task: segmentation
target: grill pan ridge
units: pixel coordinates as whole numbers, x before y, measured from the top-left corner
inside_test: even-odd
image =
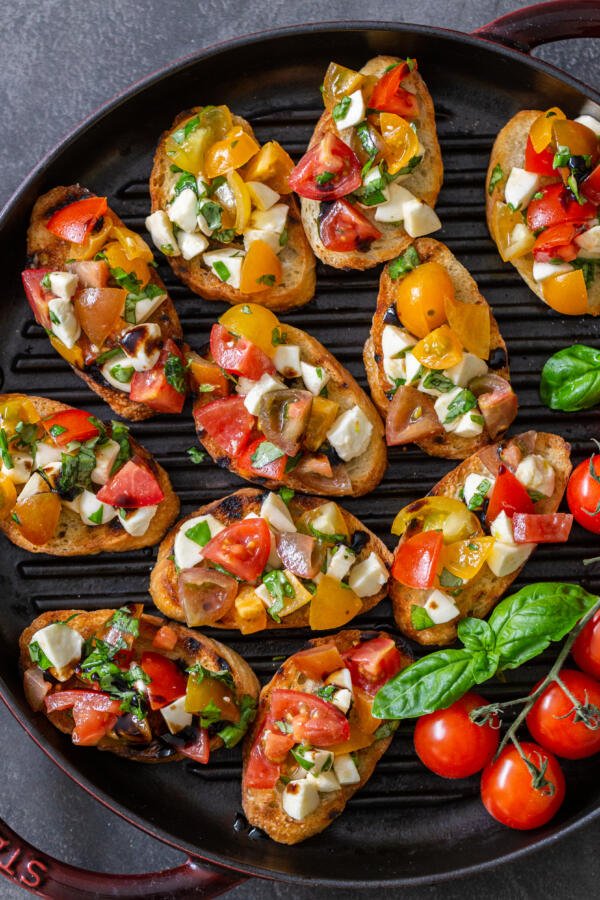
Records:
[[[282,848],[248,827],[239,813],[240,753],[226,752],[205,768],[191,764],[156,767],[131,766],[106,754],[79,751],[25,708],[16,671],[16,637],[36,614],[52,609],[109,607],[131,600],[150,602],[146,590],[156,549],[88,558],[54,558],[27,554],[3,542],[0,574],[4,603],[0,634],[4,679],[20,713],[64,765],[77,771],[98,795],[122,806],[128,816],[170,842],[244,870],[281,877],[363,883],[368,866],[369,883],[438,875],[460,868],[461,853],[468,851],[470,865],[518,851],[558,832],[553,824],[532,836],[505,832],[487,817],[477,800],[477,779],[445,781],[424,770],[412,751],[412,725],[404,723],[369,783],[349,804],[346,813],[321,837],[294,848]],[[228,52],[187,64],[139,92],[84,133],[33,184],[6,229],[4,272],[9,273],[0,361],[1,390],[41,394],[109,418],[107,407],[70,372],[31,317],[19,284],[26,219],[36,194],[56,184],[77,181],[103,194],[127,225],[143,233],[149,202],[147,183],[155,140],[181,107],[212,101],[210,73],[220,72],[218,98],[251,121],[260,142],[276,137],[296,160],[303,152],[320,112],[318,86],[331,54],[332,34],[306,31],[301,39],[249,44],[236,50],[236,76],[227,76]],[[541,406],[538,394],[540,368],[551,352],[576,341],[598,344],[600,321],[562,318],[546,309],[499,257],[485,225],[484,195],[487,161],[498,128],[520,107],[560,105],[575,116],[583,99],[576,89],[527,63],[482,47],[471,47],[472,59],[464,57],[464,43],[433,33],[352,30],[349,26],[333,56],[356,68],[378,51],[416,56],[434,99],[446,176],[437,209],[445,228],[438,235],[468,268],[493,309],[509,349],[512,381],[520,400],[519,416],[512,430],[556,430],[572,443],[575,464],[589,453],[597,412],[563,416]],[[306,329],[324,343],[365,387],[362,351],[374,309],[380,270],[340,273],[318,264],[316,300],[282,317],[284,322]],[[208,461],[194,466],[185,450],[197,443],[188,406],[181,417],[160,417],[132,426],[132,432],[169,472],[184,514],[243,485],[239,479]],[[418,449],[392,448],[385,480],[373,494],[341,502],[393,548],[389,527],[398,508],[426,493],[453,463],[425,457]],[[597,538],[576,527],[567,547],[539,549],[514,588],[540,580],[573,580],[600,592],[600,568],[585,570],[581,559],[597,554]],[[271,677],[281,658],[298,649],[309,635],[303,628],[264,635],[215,634],[243,655],[263,681]],[[222,306],[197,299],[161,262],[160,273],[177,305],[186,338],[193,347],[201,346]],[[557,823],[564,827],[600,801],[590,765],[568,765],[569,797]],[[485,686],[490,701],[524,693],[550,664],[551,651],[510,675],[508,683]],[[390,605],[387,600],[358,620],[361,628],[392,628]]]

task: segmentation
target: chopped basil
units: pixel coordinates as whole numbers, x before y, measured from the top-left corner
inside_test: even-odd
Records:
[[[177,354],[169,353],[165,365],[165,378],[169,385],[175,389],[179,394],[186,394],[186,373],[185,366],[182,360]]]
[[[97,525],[101,525],[103,520],[103,507],[101,504],[96,511],[88,516],[90,521]]]
[[[348,536],[343,534],[337,534],[335,533],[331,534],[319,531],[310,524],[308,527],[311,534],[318,539],[330,543],[343,543],[348,540]]]
[[[35,641],[29,644],[29,652],[32,662],[38,665],[42,670],[46,670],[50,668],[54,665],[50,659],[45,654],[38,643]]]
[[[577,258],[571,261],[571,265],[575,268],[583,270],[582,271],[586,287],[590,287],[596,277],[597,271],[597,267],[600,266],[600,260],[580,258]]]
[[[456,576],[447,569],[443,568],[441,573],[439,576],[439,582],[442,587],[460,589],[464,583],[460,577]]]
[[[411,174],[414,169],[419,165],[422,160],[423,156],[421,155],[415,155],[409,160],[408,164],[400,169],[396,172],[394,177],[401,175],[406,175]]]
[[[504,175],[501,165],[498,162],[493,169],[491,174],[490,179],[488,186],[488,194],[491,196],[497,184],[503,179]]]
[[[251,456],[251,461],[254,468],[259,469],[264,467],[278,459],[284,456],[284,452],[272,443],[268,441],[263,441]]]
[[[174,196],[176,197],[184,190],[189,189],[193,190],[196,195],[198,194],[198,188],[196,178],[191,172],[183,171],[176,183],[173,189]]]
[[[572,154],[569,148],[565,146],[560,146],[562,147],[558,147],[553,159],[553,168],[565,167],[568,166],[569,160]]]
[[[240,712],[240,717],[237,723],[232,723],[228,724],[218,731],[217,734],[223,742],[226,748],[230,749],[237,745],[244,736],[249,726],[256,716],[256,702],[254,698],[248,695],[243,695],[239,708]]]
[[[124,606],[116,610],[110,618],[106,621],[106,626],[113,628],[124,634],[129,634],[136,638],[139,637],[139,619],[133,615],[128,607]]]
[[[16,524],[20,525],[21,521],[17,513],[13,511],[11,514],[11,518]]]
[[[118,363],[110,368],[110,374],[118,383],[127,384],[132,380],[135,370],[132,366],[123,366]]]
[[[55,438],[66,432],[67,430],[65,427],[58,424],[54,424],[56,425],[51,426],[50,431],[51,436]]]
[[[14,469],[14,464],[11,455],[9,451],[8,440],[6,432],[4,428],[0,428],[0,454],[4,467],[8,469]]]
[[[477,399],[473,393],[467,389],[462,389],[450,404],[443,424],[448,424],[453,422],[462,415],[468,412],[477,405]]]
[[[547,499],[546,495],[536,490],[532,489],[527,489],[527,492],[531,500],[535,503],[545,499]]]
[[[221,230],[213,232],[212,238],[222,243],[231,243],[235,239],[236,233],[234,229],[228,229],[226,230]]]
[[[536,200],[541,199],[545,196],[544,195],[542,191],[538,191],[533,195],[532,199]]]
[[[214,391],[215,389],[215,385],[207,383],[203,383],[198,386],[198,392],[201,393],[209,393]]]
[[[203,728],[207,728],[222,719],[222,713],[220,707],[211,699],[204,709],[199,712],[200,722],[200,726]]]
[[[227,282],[231,276],[231,273],[228,267],[221,260],[217,260],[217,261],[213,263],[213,268],[215,272],[218,276],[223,282]]]
[[[283,331],[277,326],[272,330],[271,342],[273,346],[276,346],[287,343],[287,333]]]
[[[231,672],[227,669],[223,669],[216,671],[206,668],[200,663],[196,663],[186,669],[186,672],[195,679],[197,683],[202,683],[205,678],[210,678],[218,681],[222,681],[230,687],[234,689],[234,680]]]
[[[169,256],[174,254],[174,248],[172,244],[168,243],[169,244],[164,244],[160,246],[160,250],[162,251],[164,255]]]
[[[285,504],[289,506],[289,503],[295,495],[295,491],[292,489],[287,487],[283,487],[278,491],[279,495]]]
[[[79,675],[82,679],[98,685],[101,689],[120,701],[121,710],[125,713],[130,713],[141,722],[146,716],[146,705],[145,696],[134,687],[137,681],[150,682],[149,678],[139,665],[132,666],[129,670],[124,670],[115,662],[115,658],[120,651],[128,648],[127,642],[120,636],[115,643],[109,643],[95,637],[86,643],[87,653],[79,668]],[[129,615],[127,609],[117,611]],[[105,625],[115,624],[110,619]],[[118,626],[119,630],[125,631]]]
[[[351,100],[349,96],[344,96],[333,108],[332,113],[333,118],[337,122],[346,117],[349,108],[351,104]]]
[[[479,414],[474,413],[470,415],[470,418],[472,422],[478,425],[483,426],[485,422],[485,420],[483,416]]]
[[[95,359],[95,363],[99,365],[104,363],[114,357],[122,354],[122,349],[118,347],[108,350],[101,354]]]
[[[379,151],[377,145],[374,140],[367,121],[365,120],[356,126],[356,132],[364,151],[372,161],[377,155]]]
[[[279,244],[281,247],[285,247],[287,245],[289,236],[287,228],[284,228],[281,233],[279,237]]]
[[[295,590],[283,571],[275,569],[263,576],[263,582],[270,594],[274,599],[273,603],[268,607],[267,611],[273,620],[280,623],[280,614],[284,606],[286,597],[294,600],[296,595]]]
[[[78,488],[88,489],[91,485],[91,474],[96,466],[95,454],[92,449],[82,446],[76,455],[62,453],[60,474],[57,483],[57,491],[62,496],[72,495],[74,490]]]
[[[49,317],[52,324],[56,325],[60,325],[61,321],[59,317],[51,310],[49,310]]]
[[[244,303],[241,307],[241,312],[246,315],[252,315],[252,310],[251,310],[249,305],[245,304]]]
[[[478,488],[469,501],[467,505],[470,510],[476,510],[480,508],[491,487],[491,481],[485,477],[480,483]]]
[[[164,289],[153,283],[149,282],[143,289],[136,292],[130,292],[126,295],[123,318],[130,324],[137,324],[137,320],[136,307],[139,302],[143,300],[152,300],[159,296],[165,295]]]
[[[285,468],[285,474],[289,473],[295,469],[299,463],[302,456],[302,450],[297,455],[293,457],[289,457],[286,463]]]
[[[422,606],[412,605],[410,614],[411,616],[411,622],[414,628],[418,631],[432,627],[434,623],[429,614]]]
[[[394,734],[397,729],[399,724],[398,721],[385,721],[375,730],[374,734],[374,738],[377,740],[387,738]]]
[[[185,123],[183,126],[179,128],[171,134],[171,137],[177,144],[182,145],[200,125],[200,118],[198,114]]]
[[[48,271],[43,277],[41,281],[41,285],[44,289],[49,290],[50,290],[51,286],[50,279],[50,274]]]
[[[259,284],[263,284],[269,287],[273,287],[275,284],[276,278],[275,274],[264,274],[255,280]]]
[[[457,386],[451,380],[438,371],[432,370],[426,376],[423,381],[423,386],[430,389],[440,390],[443,394],[452,390]]]
[[[137,293],[141,287],[141,282],[132,270],[129,274],[121,267],[110,268],[111,277],[118,283],[120,287],[128,291],[128,292]]]
[[[391,279],[395,280],[408,273],[420,265],[421,261],[415,246],[411,245],[405,252],[389,263],[388,272]]]
[[[338,688],[335,684],[329,684],[321,687],[317,690],[317,694],[320,698],[325,700],[331,702]]]
[[[211,533],[209,525],[206,521],[201,521],[185,531],[185,536],[195,543],[202,547],[204,547],[211,539]]]
[[[190,447],[186,451],[191,461],[195,464],[199,464],[203,462],[206,457],[206,455],[203,451],[196,447]]]
[[[328,171],[324,171],[315,176],[315,180],[319,186],[325,185],[336,177],[335,173]]]
[[[129,435],[129,429],[125,424],[115,421],[111,421],[111,436],[114,441],[119,444],[119,451],[111,469],[110,474],[112,477],[132,456]]]
[[[314,763],[306,758],[303,754],[310,750],[310,747],[302,745],[291,748],[291,753],[297,762],[304,770],[309,771],[314,767]]]
[[[209,228],[214,231],[221,228],[222,218],[222,208],[218,203],[208,200],[198,204],[198,210],[205,219]]]

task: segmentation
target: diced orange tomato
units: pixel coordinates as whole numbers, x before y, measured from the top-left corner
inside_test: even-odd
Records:
[[[445,304],[446,297],[454,298],[454,289],[452,281],[446,269],[437,262],[431,261],[419,265],[398,283],[396,290],[396,307],[398,315],[404,327],[418,338],[423,338],[431,331],[439,327],[446,321]]]
[[[564,120],[567,116],[557,107],[552,107],[544,113],[536,118],[531,127],[529,133],[529,137],[536,153],[541,153],[551,143],[553,136],[553,125],[559,119]]]
[[[113,227],[113,223],[109,215],[105,214],[103,227],[98,231],[91,232],[82,243],[71,243],[68,252],[68,258],[74,260],[92,260],[103,248],[109,238]]]
[[[418,359],[421,364],[429,368],[442,370],[450,368],[459,363],[463,355],[461,341],[448,325],[444,324],[431,332],[419,341],[412,350],[413,355]]]
[[[222,139],[212,144],[207,151],[204,158],[204,171],[207,177],[212,179],[228,172],[239,168],[249,161],[259,151],[260,146],[253,137],[244,130],[241,126],[237,125],[232,128]]]
[[[247,225],[251,214],[251,198],[250,193],[239,173],[235,171],[231,171],[227,173],[227,183],[234,198],[235,208],[234,230],[239,234],[243,232]]]
[[[309,613],[309,624],[312,630],[325,630],[340,627],[348,622],[362,610],[362,601],[350,588],[331,576],[323,575],[312,598]]]
[[[196,354],[194,354],[188,358],[190,375],[192,382],[194,393],[198,392],[201,397],[206,397],[207,401],[217,399],[229,395],[229,381],[225,376],[220,368],[214,364]]]
[[[111,269],[121,268],[128,274],[133,273],[140,282],[142,286],[146,285],[150,279],[150,272],[147,262],[138,257],[131,258],[127,253],[122,244],[117,240],[108,242],[104,248],[103,252],[106,256],[106,260]]]
[[[544,280],[542,287],[543,295],[545,300],[551,308],[560,313],[567,315],[584,315],[588,310],[588,294],[582,269],[577,269],[573,271],[552,276]]]
[[[83,353],[80,347],[76,344],[71,348],[67,348],[65,344],[53,335],[49,335],[49,341],[56,351],[70,364],[78,368],[83,368],[84,362],[83,357]]]
[[[251,585],[242,585],[234,601],[235,605],[236,622],[242,634],[249,634],[264,630],[267,625],[267,616],[264,604]]]
[[[574,121],[554,118],[552,129],[554,139],[557,147],[568,147],[572,156],[590,156],[592,167],[598,156],[598,140],[594,132],[583,124]]]
[[[192,675],[188,679],[185,697],[185,708],[187,712],[198,713],[205,709],[211,701],[219,707],[222,719],[226,721],[237,722],[240,716],[238,707],[235,702],[235,691],[222,680],[206,676],[200,681]]]
[[[17,497],[15,485],[11,478],[5,475],[0,474],[0,519],[4,519],[10,514],[16,503]]]
[[[393,175],[398,173],[401,169],[407,166],[411,159],[419,154],[419,142],[416,132],[404,118],[393,113],[382,112],[379,117],[380,131],[385,144],[384,155],[386,160],[389,173]]]
[[[30,542],[36,546],[44,546],[54,535],[58,526],[61,510],[61,502],[58,494],[46,490],[46,491],[28,496],[22,503],[17,502],[14,508],[22,535]]]
[[[458,338],[464,348],[481,359],[488,360],[490,353],[491,328],[490,321],[490,310],[485,302],[477,303],[468,303],[457,300],[453,297],[447,296],[445,300],[445,308],[447,320],[452,331]]]
[[[368,747],[372,744],[374,739],[372,734],[364,731],[355,723],[350,723],[350,737],[344,742],[333,746],[329,748],[336,756],[350,753]]]
[[[281,282],[282,272],[281,264],[276,254],[266,242],[261,240],[254,240],[250,245],[242,266],[240,285],[240,290],[244,293],[255,293],[263,291],[275,286]]]
[[[339,669],[344,667],[344,661],[334,642],[328,642],[300,651],[293,656],[294,665],[302,673],[315,680],[323,680],[326,676]]]
[[[147,263],[153,262],[153,254],[151,249],[141,236],[124,226],[119,226],[113,225],[110,236],[118,241],[129,260],[142,260]]]
[[[245,181],[260,181],[267,184],[274,190],[281,194],[289,194],[291,190],[288,179],[294,167],[293,161],[289,155],[277,141],[270,141],[263,145],[260,150],[243,169],[242,175]]]
[[[330,429],[338,414],[339,408],[339,404],[324,397],[317,396],[313,398],[309,420],[303,439],[304,444],[308,450],[317,451],[325,441],[327,433]]]
[[[353,687],[353,711],[357,718],[359,730],[366,734],[372,734],[377,728],[381,724],[381,720],[376,718],[372,715],[373,697],[355,685]]]
[[[159,628],[154,637],[152,643],[155,648],[162,650],[170,651],[173,650],[177,643],[177,634],[174,629],[167,625],[164,625]]]
[[[100,347],[115,327],[122,315],[127,294],[126,290],[119,288],[87,288],[77,294],[73,302],[76,316],[84,332],[95,346]]]

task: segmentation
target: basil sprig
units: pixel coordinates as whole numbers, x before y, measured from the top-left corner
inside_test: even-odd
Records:
[[[591,408],[600,402],[600,350],[583,344],[575,344],[552,355],[546,362],[542,370],[540,390],[541,399],[549,408],[569,412],[573,412]]]
[[[598,598],[577,585],[551,582],[529,585],[500,603],[487,621],[473,618],[463,619],[458,626],[458,636],[463,645],[463,649],[446,649],[434,652],[413,663],[389,681],[376,695],[373,706],[373,716],[384,719],[414,718],[448,707],[474,686],[507,669],[514,669],[543,652],[551,642],[561,640],[597,602]]]

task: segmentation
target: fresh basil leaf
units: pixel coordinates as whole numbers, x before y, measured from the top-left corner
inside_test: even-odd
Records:
[[[315,180],[318,185],[321,186],[325,185],[336,177],[334,172],[327,171],[323,171],[315,176]]]
[[[222,282],[227,282],[231,276],[231,272],[225,263],[220,260],[218,260],[213,263],[213,268],[215,272]]]
[[[276,280],[276,274],[264,274],[255,280],[259,284],[263,284],[269,287],[274,287]]]
[[[97,525],[101,525],[103,520],[103,507],[101,504],[96,511],[88,516],[90,521]]]
[[[287,343],[287,332],[282,331],[277,325],[272,331],[271,343],[276,346]]]
[[[314,762],[307,759],[304,754],[311,748],[301,745],[291,748],[292,755],[296,761],[304,770],[309,771],[314,767]]]
[[[0,455],[2,459],[3,466],[7,469],[13,469],[14,465],[12,457],[9,451],[8,437],[4,428],[0,428]]]
[[[203,462],[206,457],[206,455],[203,451],[196,447],[190,447],[186,451],[191,461],[195,464],[199,464]]]
[[[245,734],[256,715],[256,701],[250,695],[244,695],[241,700],[240,707],[240,717],[237,723],[229,724],[217,732],[218,735],[222,740],[226,748],[230,749],[238,744]]]
[[[401,175],[406,175],[411,174],[414,169],[419,165],[423,158],[423,155],[414,155],[409,161],[407,165],[401,168],[396,172],[394,177]]]
[[[338,122],[346,117],[349,108],[351,104],[351,100],[349,96],[344,96],[333,108],[332,113],[333,119]]]
[[[116,610],[106,623],[106,628],[114,628],[124,634],[129,634],[136,638],[139,637],[139,618],[133,615],[130,609],[126,605]]]
[[[110,368],[110,374],[118,383],[127,384],[132,380],[135,370],[132,366],[123,366],[118,363]]]
[[[321,686],[317,691],[317,696],[329,702],[331,702],[337,690],[339,689],[337,685],[333,684]]]
[[[426,609],[415,604],[411,605],[410,614],[411,622],[416,631],[423,630],[434,626],[434,623]]]
[[[472,496],[467,505],[468,509],[472,511],[481,508],[486,497],[491,487],[491,480],[484,477],[476,491]]]
[[[166,296],[164,289],[153,283],[149,282],[143,289],[128,293],[125,300],[123,317],[129,324],[137,324],[137,304],[143,300],[152,300],[159,296]]]
[[[201,521],[185,531],[185,536],[201,547],[204,547],[211,539],[211,533],[209,525],[206,521]]]
[[[379,151],[372,134],[367,121],[365,120],[356,126],[356,132],[364,151],[370,159],[375,159]]]
[[[117,347],[106,351],[102,353],[94,359],[95,364],[100,365],[111,359],[117,356],[121,355],[122,351],[120,347]]]
[[[385,719],[395,719],[414,718],[437,710],[446,708],[466,693],[475,683],[473,668],[473,654],[465,649],[450,649],[435,652],[418,660],[396,675],[381,688],[375,696],[372,713],[375,717]]]
[[[203,709],[199,711],[200,723],[201,727],[207,728],[221,720],[222,714],[220,707],[211,699],[207,705]]]
[[[279,495],[285,504],[288,505],[294,496],[295,492],[292,488],[283,487],[278,491]]]
[[[600,265],[600,260],[595,259],[577,258],[571,261],[571,265],[575,268],[578,268],[582,270],[583,275],[586,287],[589,288],[595,280],[597,272],[597,269]]]
[[[455,383],[438,371],[432,370],[426,376],[423,382],[423,386],[430,389],[438,390],[443,393],[449,392],[456,387]]]
[[[172,133],[171,137],[177,144],[182,145],[200,125],[200,119],[199,115],[196,115],[190,119],[182,126]]]
[[[234,687],[234,681],[231,672],[227,669],[222,669],[217,671],[204,667],[201,663],[196,663],[186,669],[187,674],[193,677],[198,683],[202,683],[206,677],[208,678],[223,682],[233,689]]]
[[[458,622],[457,632],[459,638],[466,648],[474,653],[482,652],[494,652],[496,641],[495,633],[486,620],[468,617]]]
[[[405,252],[389,263],[388,269],[388,273],[391,279],[395,280],[408,273],[420,265],[421,261],[415,246],[411,245]]]
[[[119,451],[111,469],[110,474],[112,476],[131,458],[132,454],[129,436],[129,429],[125,424],[115,421],[111,421],[111,437],[115,442],[119,444]]]
[[[474,408],[477,404],[477,399],[473,393],[467,389],[462,389],[460,393],[452,400],[448,407],[446,416],[443,424],[447,424],[451,423],[464,414]]]
[[[222,208],[218,203],[208,200],[199,204],[199,211],[205,219],[208,226],[212,231],[220,229],[222,222]]]
[[[38,643],[35,641],[29,644],[29,652],[32,662],[39,666],[44,671],[54,667],[52,661],[47,657]]]
[[[544,364],[541,375],[540,394],[542,400],[549,408],[569,412],[573,412],[591,408],[600,402],[600,350],[583,344],[574,344],[555,353]]]
[[[488,186],[488,194],[492,196],[494,189],[498,183],[502,180],[504,176],[502,168],[498,162],[493,169],[491,174],[490,179]]]
[[[267,611],[273,620],[280,623],[280,614],[284,607],[286,598],[294,599],[296,595],[295,590],[283,571],[279,570],[273,570],[262,577],[263,582],[270,594],[274,599],[273,603],[268,607]]]
[[[284,456],[284,452],[272,443],[268,441],[263,441],[258,447],[251,457],[251,461],[254,468],[259,469]]]
[[[184,190],[189,189],[193,190],[197,197],[198,194],[198,187],[196,177],[190,172],[186,171],[182,171],[182,173],[174,186],[173,191],[174,197],[176,197]]]
[[[179,394],[186,394],[186,373],[185,366],[182,360],[177,354],[169,353],[165,365],[165,376],[166,380]]]
[[[463,585],[463,581],[460,577],[456,576],[444,567],[439,577],[440,586],[448,588],[460,589]]]

